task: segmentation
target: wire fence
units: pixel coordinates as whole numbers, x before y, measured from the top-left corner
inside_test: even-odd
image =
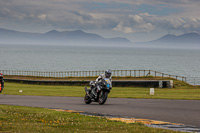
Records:
[[[46,77],[55,77],[59,78],[76,77],[96,77],[105,72],[104,70],[96,71],[70,71],[54,72],[50,72],[32,71],[28,71],[10,70],[0,70],[0,72],[4,74],[5,75],[22,76],[29,76]],[[162,73],[157,71],[149,70],[112,70],[112,76],[117,77],[150,77],[148,76],[156,77],[160,77],[165,78],[163,77],[175,78],[175,79],[183,81],[187,81],[187,78],[182,76],[173,75]]]

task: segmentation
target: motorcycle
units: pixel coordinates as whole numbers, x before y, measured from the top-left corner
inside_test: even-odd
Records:
[[[92,102],[97,102],[101,105],[102,105],[106,102],[108,95],[109,94],[111,89],[112,89],[111,86],[111,82],[109,78],[105,78],[101,80],[103,81],[99,83],[95,83],[94,81],[90,81],[90,89],[86,87],[85,86],[85,91],[86,93],[84,98],[84,102],[87,104],[90,104]]]
[[[0,73],[0,94],[3,90],[4,86],[3,74],[1,73]]]

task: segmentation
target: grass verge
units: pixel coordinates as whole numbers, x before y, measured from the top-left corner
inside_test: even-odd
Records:
[[[163,89],[155,88],[155,95],[151,96],[149,94],[149,88],[128,87],[113,87],[109,95],[109,97],[118,98],[135,98],[156,99],[174,99],[195,100],[200,100],[200,88],[187,85],[185,85],[181,82],[177,81],[175,84],[176,87],[171,89],[165,88]],[[24,95],[45,96],[69,96],[80,97],[84,97],[85,94],[83,86],[58,86],[52,85],[54,86],[48,85],[33,85],[29,84],[11,83],[5,82],[5,87],[2,93],[2,94],[15,95]],[[20,93],[19,90],[20,90],[24,91]]]
[[[96,132],[118,132],[122,133],[124,132],[139,133],[143,132],[154,133],[160,133],[158,132],[167,133],[173,133],[176,131],[173,131],[162,129],[151,128],[139,123],[129,124],[124,123],[122,122],[112,121],[105,118],[99,117],[82,116],[82,115],[74,113],[62,112],[55,111],[47,109],[40,108],[26,107],[16,106],[0,105],[0,132],[46,132],[50,133],[71,132],[75,133],[76,132],[89,132],[87,133]]]

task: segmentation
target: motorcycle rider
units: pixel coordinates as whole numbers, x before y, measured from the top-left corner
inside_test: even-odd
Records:
[[[1,73],[0,73],[0,94],[3,90],[4,86],[3,74]]]
[[[97,84],[101,83],[102,81],[102,79],[109,78],[111,82],[111,84],[110,88],[112,88],[112,79],[111,74],[112,76],[112,72],[109,68],[108,70],[106,70],[104,74],[102,74],[97,78],[95,83],[91,82],[94,84],[91,86],[91,90],[95,93],[93,94],[97,95]]]
[[[96,80],[97,83],[100,83],[102,79],[107,78],[109,78],[112,83],[112,76],[111,78],[112,73],[113,72],[109,69],[105,71],[105,73],[100,75]]]

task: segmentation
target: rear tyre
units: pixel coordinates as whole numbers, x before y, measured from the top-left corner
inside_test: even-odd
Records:
[[[102,105],[106,102],[107,98],[108,92],[101,91],[99,95],[99,97],[98,101],[100,105]]]
[[[84,102],[87,104],[90,104],[92,101],[90,97],[86,94],[84,98]]]

